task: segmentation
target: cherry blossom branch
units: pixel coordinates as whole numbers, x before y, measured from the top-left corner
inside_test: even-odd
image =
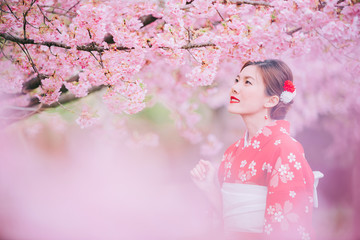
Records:
[[[8,8],[13,16],[19,21],[20,21],[20,20],[12,10],[11,8],[6,1],[7,0],[3,0],[5,4]]]
[[[33,61],[33,60],[25,45],[21,46],[20,42],[19,44],[18,42],[17,44],[21,49],[24,53],[28,59],[32,67],[37,74],[40,75],[40,74],[34,62]]]
[[[37,3],[37,6],[44,17],[44,25],[45,23],[45,19],[54,26],[54,25],[51,21],[45,14],[39,5]],[[62,34],[60,30],[57,28],[56,27],[57,32],[61,34]]]
[[[140,28],[142,28],[150,24],[158,19],[162,19],[161,18],[157,18],[150,14],[151,15],[147,15],[139,17],[139,19],[143,24],[144,25]]]
[[[0,5],[0,12],[7,13],[8,14],[12,12],[8,12],[2,9],[5,4],[3,1]]]
[[[290,31],[285,32],[289,35],[292,35],[297,32],[303,29],[301,28],[303,27],[298,27]]]
[[[99,51],[100,64],[102,67],[103,69],[104,67],[102,57],[102,53],[100,52]]]
[[[50,105],[46,105],[42,103],[40,103],[38,98],[34,97],[30,100],[30,104],[26,107],[6,106],[2,112],[0,112],[0,119],[6,122],[4,124],[11,124],[29,117],[33,115],[41,112],[47,109],[54,108],[70,102],[75,101],[79,99],[75,95],[71,93],[62,94],[61,95],[58,101]],[[88,94],[96,92],[104,88],[106,86],[102,85],[100,86],[96,86],[89,89]]]
[[[6,13],[9,14],[11,12],[8,12],[2,9],[2,5],[0,5],[0,12]]]
[[[104,68],[101,58],[100,61],[93,53],[94,52],[90,52],[91,56],[92,55],[102,68]],[[100,54],[100,58],[101,57],[101,53],[98,54]]]
[[[216,44],[209,42],[205,42],[207,43],[196,43],[198,44],[194,43],[196,44],[192,43],[189,43],[181,47],[181,49],[187,49],[198,48],[207,47],[214,46],[215,48]]]
[[[45,109],[58,107],[60,104],[64,104],[80,99],[73,94],[69,92],[65,94],[61,94],[58,101],[50,105],[42,104],[41,109]],[[30,104],[26,107],[33,107],[39,105],[37,104],[41,104],[38,98],[37,97],[33,97],[30,101]],[[105,86],[106,85],[102,85],[98,86],[95,86],[91,88],[88,90],[88,94],[91,94],[100,90],[104,88]]]
[[[6,33],[0,33],[0,37],[2,37],[6,40],[11,41],[16,43],[25,51],[20,44],[32,44],[48,46],[50,48],[51,46],[62,47],[60,48],[70,49],[71,47],[61,43],[55,42],[43,42],[37,43],[31,39],[25,39],[16,37]],[[23,92],[27,92],[30,90],[37,88],[41,84],[41,80],[46,78],[49,76],[39,73],[35,65],[30,56],[26,54],[34,70],[37,74],[37,76],[31,79],[23,84]],[[104,47],[96,46],[95,43],[92,43],[88,45],[77,46],[77,50],[87,51],[93,54],[92,51],[96,51],[100,54],[104,51],[105,51]],[[206,47],[213,46],[217,46],[213,43],[209,42],[207,43],[199,43],[195,44],[189,43],[181,47],[181,49],[188,49]],[[117,47],[118,50],[130,50],[130,48],[122,47]],[[100,61],[96,58],[100,65],[103,66],[102,63],[101,54],[100,57]]]
[[[339,47],[337,46],[330,40],[322,34],[316,29],[314,29],[318,35],[322,37],[324,39],[332,46],[336,49],[340,49],[343,47]],[[355,58],[344,53],[344,56],[350,59],[355,61],[360,62],[360,59]]]
[[[193,57],[196,62],[200,64],[200,63],[190,51],[189,49],[186,49],[187,51],[190,55],[191,56]]]
[[[24,39],[27,39],[26,34],[26,23],[27,23],[25,14],[23,14],[23,31]]]
[[[27,39],[26,34],[26,26],[28,22],[27,22],[26,18],[33,5],[36,1],[37,0],[32,0],[29,7],[23,14],[23,25],[24,39]]]
[[[82,0],[80,0],[76,3],[66,11],[66,14],[69,12],[78,5],[81,1]]]
[[[184,27],[187,31],[188,35],[188,39],[187,41],[189,44],[192,40],[192,33],[190,29],[186,27]]]
[[[2,37],[6,40],[11,41],[17,43],[24,52],[28,58],[34,70],[38,76],[24,83],[23,88],[23,93],[36,88],[41,84],[41,80],[46,78],[49,76],[39,73],[30,55],[26,54],[26,50],[21,46],[21,43],[24,47],[27,44],[31,44],[48,46],[49,48],[52,46],[68,49],[71,49],[71,47],[61,43],[55,42],[35,42],[34,40],[21,38],[5,33],[0,33],[0,37]],[[77,46],[77,50],[85,51],[89,52],[93,55],[92,51],[96,51],[100,53],[99,54],[106,50],[103,46],[98,46],[94,43],[90,43],[92,44]],[[205,43],[189,43],[181,47],[181,49],[189,50],[188,49],[216,46],[214,43],[209,42]],[[124,47],[121,46],[116,48],[119,50],[131,50],[131,48]],[[96,58],[100,65],[103,66],[101,56],[100,54],[100,61]],[[166,46],[164,49],[168,49]]]
[[[3,44],[0,44],[1,45],[0,50],[2,54],[5,58],[13,63],[14,63],[15,60],[11,57],[13,56],[7,56],[4,51],[4,49],[3,51],[5,44],[6,46],[6,39]]]
[[[77,16],[77,13],[64,9],[59,7],[46,5],[38,5],[42,8],[50,8],[48,9],[44,9],[45,12],[58,15],[65,16],[71,18]],[[54,10],[64,11],[63,12],[65,13],[58,12]]]
[[[222,20],[222,21],[226,21],[225,20],[224,18],[218,10],[218,9],[215,8],[215,9]]]
[[[0,33],[0,37],[2,37],[6,40],[25,45],[25,44],[42,45],[50,47],[53,46],[62,48],[67,49],[71,49],[71,47],[65,44],[51,41],[37,42],[31,39],[26,39],[13,36],[7,33]],[[85,45],[81,45],[76,47],[77,50],[90,52],[93,51],[100,52],[104,52],[106,49],[102,46],[98,46],[96,43],[92,42],[92,43]],[[202,47],[217,46],[213,43],[209,42],[205,43],[191,44],[190,43],[183,46],[180,48],[183,49],[200,48]],[[117,46],[116,49],[119,50],[130,50],[134,48],[125,47],[121,46]]]
[[[46,78],[49,76],[42,74],[38,74],[38,75],[23,83],[22,93],[26,93],[32,90],[37,88],[41,84],[41,80]]]
[[[273,7],[270,3],[262,1],[248,0],[230,0],[231,3],[239,5],[243,4],[247,4],[257,6],[262,6]]]
[[[40,42],[36,42],[32,39],[29,39],[21,38],[11,35],[7,33],[0,33],[0,37],[2,37],[7,40],[25,45],[25,44],[40,45],[46,46],[50,47],[53,46],[66,49],[71,49],[71,46],[58,42],[48,41]],[[85,45],[81,45],[76,47],[77,50],[91,52],[89,51],[93,51],[102,52],[106,50],[104,47],[96,45],[96,43],[92,42],[92,43]],[[132,48],[125,47],[121,46],[116,47],[117,50],[131,50]]]
[[[238,5],[246,4],[250,5],[257,6],[274,7],[269,3],[264,1],[246,0],[229,0],[230,3]],[[186,5],[181,7],[180,9],[185,10],[189,9],[190,8],[194,7],[194,5],[190,3],[190,4],[187,3]]]

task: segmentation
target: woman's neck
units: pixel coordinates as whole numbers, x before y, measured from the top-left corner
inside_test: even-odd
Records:
[[[265,126],[269,125],[271,123],[275,121],[271,119],[270,118],[269,116],[266,120],[265,115],[264,113],[262,117],[256,116],[242,116],[243,119],[247,129],[248,135],[248,140],[252,139],[259,130]]]

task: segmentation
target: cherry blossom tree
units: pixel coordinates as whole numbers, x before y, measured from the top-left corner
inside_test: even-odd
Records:
[[[360,0],[354,0],[179,0],[139,1],[89,0],[0,0],[0,123],[7,125],[26,118],[47,109],[60,107],[71,112],[82,129],[98,124],[104,116],[98,106],[83,105],[82,99],[89,95],[100,96],[100,100],[111,114],[126,119],[158,103],[168,109],[180,134],[194,144],[202,144],[200,150],[204,156],[215,154],[221,149],[222,144],[213,132],[200,126],[205,117],[201,112],[206,108],[224,122],[221,110],[227,104],[229,87],[242,64],[248,60],[261,60],[269,58],[281,58],[292,67],[298,95],[288,116],[296,132],[319,121],[322,127],[334,137],[326,158],[354,160],[359,156],[358,145],[360,141],[360,17]],[[68,109],[66,104],[70,102],[80,105],[77,110]],[[157,142],[157,137],[151,134],[149,142]]]
[[[200,103],[216,109],[225,105],[228,98],[223,96],[242,63],[247,60],[260,60],[268,58],[280,58],[288,60],[294,66],[299,96],[290,117],[296,122],[295,126],[300,129],[317,120],[319,116],[330,113],[336,116],[358,116],[360,63],[359,54],[360,5],[358,0],[252,1],[229,0],[215,1],[195,0],[189,1],[173,0],[156,2],[142,1],[133,2],[125,1],[29,0],[25,1],[1,0],[0,39],[1,82],[0,86],[2,106],[1,110],[2,122],[7,123],[22,119],[48,108],[53,108],[84,97],[99,90],[102,94],[102,100],[113,114],[135,114],[157,102],[163,103],[170,111],[182,135],[194,143],[202,142],[204,133],[196,126],[201,118],[198,112]],[[91,113],[97,110],[86,107],[80,110],[77,122],[83,127],[91,126],[97,116]],[[356,120],[352,128],[360,132],[360,125]],[[343,136],[359,142],[360,136]],[[210,142],[217,142],[211,135]]]

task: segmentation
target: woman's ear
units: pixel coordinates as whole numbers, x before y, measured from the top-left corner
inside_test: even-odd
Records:
[[[275,106],[279,103],[279,96],[275,95],[269,97],[268,98],[264,105],[267,108],[271,108]]]

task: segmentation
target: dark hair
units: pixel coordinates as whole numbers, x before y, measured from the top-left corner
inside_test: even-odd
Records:
[[[253,65],[257,67],[264,81],[265,87],[265,92],[268,96],[272,96],[276,95],[280,97],[280,96],[284,89],[284,83],[287,79],[293,82],[293,77],[292,72],[290,69],[283,61],[275,59],[269,59],[262,61],[249,61],[245,63],[241,69],[241,72],[245,67]],[[284,119],[293,101],[286,104],[279,100],[279,103],[270,110],[270,118],[278,120],[280,119]]]

